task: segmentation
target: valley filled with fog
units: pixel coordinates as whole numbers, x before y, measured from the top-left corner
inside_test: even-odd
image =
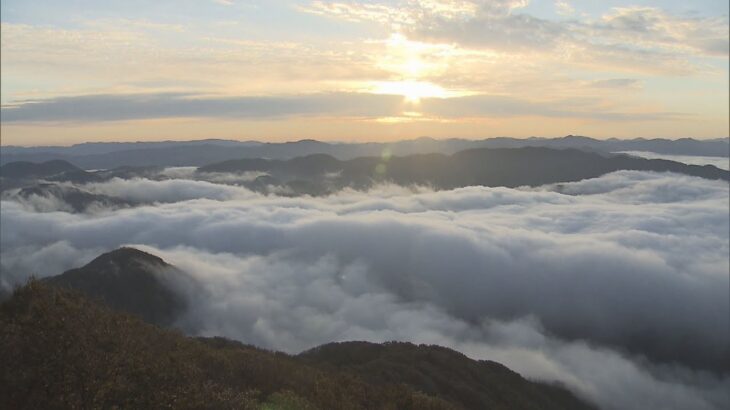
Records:
[[[650,159],[663,159],[682,162],[686,164],[703,165],[711,165],[721,169],[727,170],[730,169],[730,160],[726,157],[704,156],[682,155],[661,154],[649,151],[619,151],[618,153],[630,155]]]
[[[277,189],[257,190],[245,185],[266,173],[214,173],[202,179],[193,167],[175,167],[90,181],[53,181],[56,191],[4,191],[0,219],[2,258],[0,284],[6,292],[32,277],[49,277],[86,264],[101,253],[126,245],[158,256],[187,273],[187,277],[164,276],[169,286],[184,295],[190,308],[175,324],[190,335],[222,336],[267,348],[296,353],[326,342],[352,340],[382,341],[397,340],[448,346],[473,358],[495,360],[529,378],[559,382],[605,409],[718,409],[728,407],[730,382],[728,313],[729,191],[727,181],[666,172],[621,170],[577,181],[513,187],[475,185],[439,189],[426,185],[397,185],[384,180],[362,188],[344,186],[330,192],[306,194]],[[82,207],[69,204],[68,190],[84,193]]]

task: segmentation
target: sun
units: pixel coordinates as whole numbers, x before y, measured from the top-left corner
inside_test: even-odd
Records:
[[[447,97],[447,92],[441,87],[433,83],[410,80],[399,81],[381,82],[376,83],[373,92],[379,94],[400,95],[404,97],[405,101],[410,103],[417,104],[424,98],[443,98]]]
[[[416,58],[411,58],[403,63],[401,69],[402,73],[411,77],[414,78],[418,77],[424,74],[429,68],[428,64],[420,59]]]
[[[422,99],[433,98],[445,98],[450,96],[448,91],[436,84],[427,80],[444,68],[443,57],[446,51],[442,47],[410,40],[401,33],[393,33],[386,42],[386,51],[379,59],[377,66],[393,74],[390,81],[370,82],[369,92],[379,94],[398,95],[403,96],[405,102],[412,104],[419,104]]]

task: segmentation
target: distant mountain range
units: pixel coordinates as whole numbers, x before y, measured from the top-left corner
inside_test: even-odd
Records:
[[[498,363],[474,360],[447,348],[403,343],[380,344],[353,342],[327,344],[295,356],[265,350],[220,338],[191,338],[142,322],[165,324],[185,306],[157,277],[162,270],[178,276],[185,274],[157,257],[132,248],[122,248],[102,255],[87,265],[41,282],[31,281],[0,304],[0,363],[0,401],[9,408],[156,408],[323,409],[547,409],[581,410],[594,408],[561,387],[527,380]]]
[[[87,143],[64,147],[24,147],[4,146],[0,148],[0,165],[18,161],[43,162],[61,158],[83,169],[107,169],[125,166],[199,166],[232,159],[251,158],[286,159],[320,153],[327,154],[343,160],[366,156],[379,156],[384,153],[401,156],[432,153],[451,154],[468,149],[481,148],[511,148],[528,147],[571,148],[606,153],[622,151],[648,151],[661,154],[730,157],[730,146],[728,138],[701,140],[686,138],[676,140],[639,138],[629,140],[613,139],[601,140],[578,136],[567,136],[560,138],[492,138],[480,140],[423,138],[385,143],[331,143],[309,140],[280,143],[265,143],[254,141],[209,140],[123,143]]]
[[[423,154],[400,157],[365,157],[342,161],[325,154],[318,154],[286,160],[243,159],[227,161],[198,168],[198,173],[238,173],[258,171],[267,173],[267,178],[287,183],[295,193],[319,194],[347,187],[366,188],[377,182],[390,182],[402,185],[427,185],[441,190],[475,185],[516,187],[521,186],[535,186],[594,178],[617,170],[632,170],[680,173],[709,179],[730,180],[730,172],[711,166],[690,165],[668,160],[652,160],[624,155],[601,154],[572,149],[555,149],[535,147],[508,149],[470,149],[450,155],[438,154]]]
[[[325,195],[345,188],[366,189],[376,184],[385,182],[408,186],[415,185],[429,186],[435,189],[450,189],[475,185],[516,187],[563,183],[598,177],[607,173],[622,170],[671,172],[715,180],[730,180],[730,172],[711,165],[690,165],[668,160],[639,158],[623,154],[605,154],[574,149],[556,149],[537,147],[498,149],[481,148],[462,151],[452,154],[418,154],[406,156],[390,156],[362,157],[349,160],[340,160],[328,154],[316,154],[284,160],[253,158],[244,158],[206,165],[190,171],[186,177],[197,180],[240,185],[258,192],[274,192],[284,195]],[[160,180],[175,178],[163,172],[164,167],[122,167],[110,170],[86,171],[62,160],[55,160],[43,163],[16,162],[0,166],[0,189],[3,198],[29,201],[34,197],[57,199],[73,212],[83,212],[90,209],[131,207],[141,203],[91,192],[84,187],[86,183],[107,181],[113,178],[144,178]]]
[[[36,163],[24,161],[8,163],[0,168],[0,176],[8,178],[34,178],[50,177],[56,175],[68,173],[81,172],[81,169],[63,160],[52,160],[41,163]]]

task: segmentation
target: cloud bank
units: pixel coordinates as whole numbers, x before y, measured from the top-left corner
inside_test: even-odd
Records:
[[[730,159],[721,157],[694,156],[684,155],[674,155],[662,154],[646,151],[620,151],[623,153],[644,158],[653,159],[665,159],[693,165],[712,165],[721,169],[730,170]]]
[[[525,98],[483,94],[446,98],[423,98],[416,107],[407,102],[402,95],[352,92],[336,92],[295,95],[258,96],[214,96],[192,93],[165,93],[70,96],[37,100],[19,101],[2,107],[3,123],[122,121],[169,118],[203,118],[274,119],[302,117],[384,118],[401,116],[404,111],[418,109],[419,114],[435,118],[454,119],[486,116],[500,118],[517,117],[525,115],[552,118],[586,118],[607,121],[649,121],[681,118],[687,114],[675,112],[654,111],[645,113],[620,110],[608,110],[602,106],[599,98],[584,98],[577,102],[571,99],[559,99],[547,102]]]
[[[159,204],[92,214],[35,213],[14,202],[3,200],[0,229],[2,244],[2,282],[5,286],[21,283],[30,273],[45,277],[85,263],[102,252],[127,244],[158,255],[192,274],[205,291],[187,295],[195,307],[180,325],[194,334],[226,336],[261,346],[295,352],[332,340],[405,340],[449,346],[475,357],[499,361],[529,377],[559,381],[607,409],[720,409],[730,404],[726,391],[730,387],[728,315],[729,189],[726,183],[675,175],[625,171],[579,182],[529,189],[471,187],[440,192],[383,185],[368,192],[346,190],[324,198],[261,196],[242,188],[185,180],[172,181],[118,180],[92,187],[106,195],[147,200]]]

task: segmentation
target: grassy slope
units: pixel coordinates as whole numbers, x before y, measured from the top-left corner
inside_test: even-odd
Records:
[[[528,381],[498,363],[472,360],[446,348],[398,343],[380,345],[361,342],[329,344],[297,356],[268,351],[221,338],[206,339],[185,337],[178,332],[157,327],[93,301],[79,293],[32,280],[0,305],[0,408],[166,408],[257,409],[456,409],[464,408],[515,409],[580,409],[589,408],[565,390]]]
[[[132,316],[114,311],[71,291],[32,282],[19,290],[0,307],[0,407],[7,408],[240,408],[244,409],[267,408],[288,408],[353,409],[370,408],[399,409],[445,409],[453,407],[440,400],[428,397],[402,386],[372,386],[353,376],[320,370],[288,356],[238,344],[187,338],[178,333],[149,325]]]

